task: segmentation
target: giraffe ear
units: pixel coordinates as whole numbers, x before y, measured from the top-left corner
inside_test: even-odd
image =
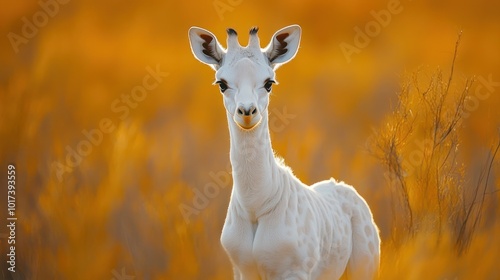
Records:
[[[274,69],[278,68],[281,65],[286,63],[295,57],[298,50],[299,45],[301,36],[301,27],[298,25],[291,25],[277,31],[273,36],[270,43],[268,45],[264,50],[265,53],[269,60],[271,67]]]
[[[215,70],[216,70],[220,67],[225,51],[219,43],[215,35],[208,31],[204,29],[197,27],[191,27],[188,33],[191,49],[195,57],[201,62],[210,66]]]

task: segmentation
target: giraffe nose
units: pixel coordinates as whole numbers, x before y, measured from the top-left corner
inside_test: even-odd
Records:
[[[237,108],[237,114],[241,116],[242,117],[247,116],[251,116],[253,117],[256,113],[257,115],[257,109],[253,104],[249,106],[245,106],[241,105]]]
[[[258,125],[262,119],[260,115],[259,111],[256,106],[252,101],[251,103],[239,103],[234,116],[234,120],[239,127],[246,130],[251,129]]]

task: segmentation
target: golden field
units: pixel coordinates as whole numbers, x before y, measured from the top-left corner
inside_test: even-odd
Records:
[[[7,224],[7,171],[10,164],[16,166],[16,229],[15,234],[16,273],[8,271],[9,231],[3,224],[0,234],[1,279],[231,279],[232,269],[219,241],[231,190],[228,129],[222,98],[213,83],[214,72],[192,57],[187,35],[190,26],[200,26],[213,32],[225,46],[226,27],[237,29],[241,45],[247,43],[247,30],[257,25],[263,47],[275,31],[289,24],[301,24],[303,35],[297,58],[277,71],[278,86],[274,87],[269,106],[273,147],[303,182],[309,184],[332,177],[354,186],[370,205],[382,237],[381,279],[500,279],[500,157],[497,153],[500,139],[500,1],[295,1],[281,2],[236,0],[196,1],[71,1],[43,0],[5,4],[0,11],[0,125],[1,211],[0,220]]]

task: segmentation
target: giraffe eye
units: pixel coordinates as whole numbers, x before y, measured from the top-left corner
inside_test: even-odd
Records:
[[[224,80],[219,80],[221,81],[217,81],[216,84],[218,84],[220,88],[220,90],[223,94],[228,88],[228,86],[226,81]]]
[[[266,81],[264,85],[264,89],[265,88],[267,92],[270,92],[273,84],[276,82],[274,81],[269,79],[267,80]]]

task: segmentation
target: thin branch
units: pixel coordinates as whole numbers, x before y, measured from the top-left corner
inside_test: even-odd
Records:
[[[451,83],[454,71],[455,61],[457,56],[458,50],[458,49],[460,42],[462,34],[462,32],[461,30],[458,34],[458,37],[456,41],[455,47],[452,64],[451,67],[450,75],[448,80],[447,89],[446,87],[446,92],[447,94]]]
[[[461,113],[463,112],[462,107],[463,109],[465,99],[473,82],[473,80],[467,80],[466,83],[465,87],[461,94],[453,116],[451,121],[446,130],[441,136],[439,141],[435,145],[440,145],[456,126],[462,118]]]
[[[481,173],[478,179],[477,187],[476,187],[473,199],[466,213],[466,216],[461,226],[457,239],[456,243],[459,247],[459,254],[465,249],[472,238],[478,222],[481,216],[482,210],[487,192],[486,192],[492,167],[496,157],[500,148],[500,139],[494,150],[493,155],[489,154],[487,159],[488,163],[486,173],[482,172]],[[483,180],[485,181],[481,200],[473,223],[470,231],[467,237],[465,237],[465,233],[467,224],[472,213],[474,206],[478,203],[477,199],[478,191]]]
[[[478,221],[479,221],[484,203],[486,194],[487,186],[488,188],[488,183],[492,167],[496,156],[500,147],[500,139],[497,145],[489,163],[487,171],[486,178],[483,190],[483,193],[479,207],[479,211],[478,215],[477,215],[473,225],[473,230],[475,229]]]

